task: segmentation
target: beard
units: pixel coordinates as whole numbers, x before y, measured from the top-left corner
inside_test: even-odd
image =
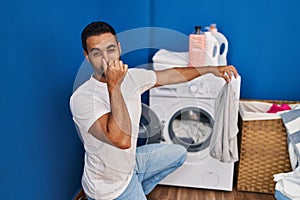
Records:
[[[95,65],[95,63],[91,62],[90,63],[91,65],[94,70],[94,75],[95,75],[100,78],[100,77],[104,77],[105,78],[104,68],[103,65],[99,66]]]

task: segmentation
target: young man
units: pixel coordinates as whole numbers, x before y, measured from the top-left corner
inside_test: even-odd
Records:
[[[121,47],[114,29],[108,24],[104,22],[93,22],[83,29],[81,37],[85,57],[93,68],[94,72],[90,79],[83,84],[75,91],[70,100],[70,105],[74,121],[79,130],[85,150],[85,162],[82,183],[83,188],[89,199],[103,200],[120,199],[140,200],[145,199],[147,194],[165,177],[184,163],[186,156],[186,149],[180,145],[170,144],[153,144],[136,147],[141,113],[141,94],[154,87],[170,84],[185,82],[207,73],[211,73],[230,82],[231,74],[237,75],[236,69],[232,66],[208,67],[196,67],[176,68],[159,71],[130,68],[120,60]]]

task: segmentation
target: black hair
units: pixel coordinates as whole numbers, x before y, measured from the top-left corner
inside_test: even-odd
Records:
[[[106,33],[110,33],[114,35],[117,41],[117,39],[116,32],[112,26],[105,22],[100,21],[96,21],[89,24],[85,27],[81,34],[81,37],[82,47],[87,54],[88,52],[86,44],[86,41],[88,37],[96,35],[100,35]]]

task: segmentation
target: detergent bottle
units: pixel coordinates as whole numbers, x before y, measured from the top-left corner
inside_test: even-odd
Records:
[[[219,51],[218,61],[218,65],[227,65],[227,59],[228,45],[228,41],[224,35],[218,31],[216,24],[211,24],[210,27],[210,31],[214,37],[218,40],[220,48]]]
[[[189,67],[197,67],[204,66],[205,64],[205,55],[206,39],[205,35],[201,30],[201,26],[195,26],[195,32],[189,35]]]
[[[218,66],[219,60],[218,60],[219,58],[220,46],[218,41],[215,36],[212,35],[212,32],[208,31],[211,29],[208,27],[206,27],[204,33],[206,37],[206,41],[205,56],[205,65],[208,66]]]

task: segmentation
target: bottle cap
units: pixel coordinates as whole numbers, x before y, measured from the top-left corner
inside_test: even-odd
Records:
[[[208,27],[207,25],[204,29],[205,32],[208,32],[210,29],[209,25]]]
[[[201,26],[195,26],[195,32],[196,34],[200,34],[201,32]]]
[[[210,24],[210,28],[212,29],[213,28],[217,28],[217,25],[215,24]]]
[[[217,26],[216,24],[210,24],[210,31],[213,32],[217,32],[218,31]]]

